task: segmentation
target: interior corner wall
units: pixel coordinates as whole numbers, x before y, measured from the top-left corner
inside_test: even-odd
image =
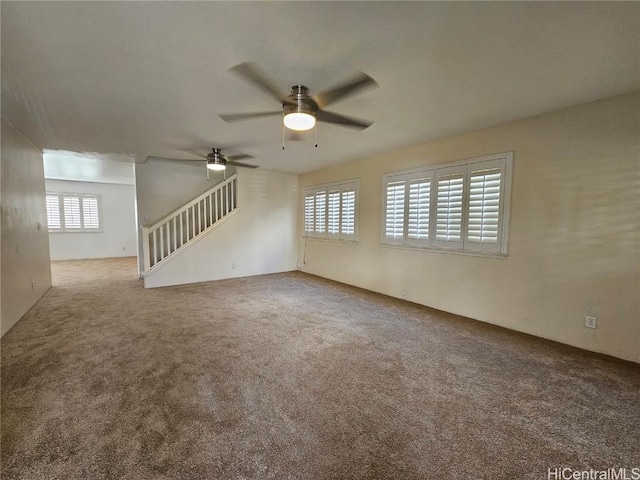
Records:
[[[49,234],[51,260],[62,260],[135,256],[137,251],[135,207],[135,190],[133,185],[55,180],[47,179],[45,183],[47,192],[68,193],[82,193],[99,194],[101,198],[102,232],[83,232],[79,233],[53,232]]]
[[[46,221],[44,175],[42,153],[6,121],[1,119],[1,215],[1,240],[0,279],[1,283],[0,328],[2,336],[13,327],[24,314],[32,307],[51,286],[51,274],[48,236]]]
[[[399,298],[406,292],[410,301],[590,350],[640,363],[640,170],[640,91],[498,126],[368,158],[302,175],[299,180],[299,219],[303,219],[303,187],[354,178],[360,178],[358,212],[359,244],[350,244],[308,239],[304,271]],[[381,245],[382,177],[385,173],[421,166],[446,163],[509,151],[514,152],[509,249],[508,257],[501,259],[386,247]],[[299,260],[303,260],[303,226],[298,220]],[[597,315],[597,329],[585,328],[585,315]]]
[[[205,236],[151,275],[144,279],[145,287],[149,288],[230,278],[273,273],[295,270],[297,246],[296,238],[297,218],[298,178],[294,175],[260,170],[238,169],[238,209]]]

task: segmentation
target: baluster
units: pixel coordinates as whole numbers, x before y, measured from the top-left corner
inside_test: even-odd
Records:
[[[177,237],[176,218],[178,218],[174,216],[172,220],[173,224],[173,251],[177,250]]]
[[[196,237],[199,233],[199,216],[198,205],[194,204],[193,208],[194,208],[195,221],[194,228],[194,237]]]
[[[211,194],[206,198],[208,198],[209,214],[208,218],[209,220],[209,226],[213,225],[213,194]]]
[[[219,189],[215,191],[216,210],[216,220],[217,222],[220,218],[220,191]]]
[[[235,178],[232,182],[232,210],[235,210],[236,206],[237,197],[236,186],[236,182]]]
[[[191,240],[195,235],[195,210],[193,206],[193,204],[189,209],[191,213],[191,224],[189,240]]]
[[[164,257],[164,225],[160,225],[160,259],[161,261]]]

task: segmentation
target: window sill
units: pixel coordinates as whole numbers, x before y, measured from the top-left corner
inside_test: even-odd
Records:
[[[449,254],[458,255],[480,257],[498,259],[506,259],[508,255],[507,253],[497,253],[478,251],[454,249],[450,249],[434,247],[423,247],[411,245],[405,245],[381,243],[380,245],[385,248],[390,248],[404,250],[410,250]]]
[[[332,238],[327,238],[309,237],[303,236],[302,238],[305,240],[309,240],[323,242],[339,243],[355,245],[359,243],[358,240],[347,240]]]

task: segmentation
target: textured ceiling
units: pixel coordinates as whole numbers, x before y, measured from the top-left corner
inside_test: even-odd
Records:
[[[1,6],[2,115],[40,148],[130,156],[142,162],[148,155],[192,159],[183,149],[221,146],[256,156],[255,162],[268,169],[301,173],[361,157],[631,91],[640,88],[640,3],[445,2],[3,2]],[[227,125],[217,114],[278,109],[277,101],[226,71],[242,61],[256,61],[286,91],[290,84],[303,83],[316,93],[360,69],[376,79],[380,87],[331,106],[331,111],[376,121],[372,127],[361,131],[320,123],[317,150],[311,141],[289,142],[283,152],[280,117],[271,117]]]

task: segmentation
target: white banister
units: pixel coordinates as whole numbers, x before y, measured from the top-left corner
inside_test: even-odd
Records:
[[[141,226],[142,239],[143,273],[149,272],[160,264],[197,240],[237,208],[237,173],[210,189],[150,226]]]

